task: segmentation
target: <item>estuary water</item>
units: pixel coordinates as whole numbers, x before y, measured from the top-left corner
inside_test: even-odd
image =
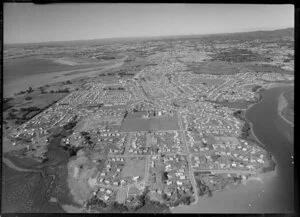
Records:
[[[265,149],[273,155],[276,163],[276,170],[261,175],[259,180],[249,180],[247,184],[238,186],[232,189],[226,189],[219,192],[215,192],[212,197],[200,199],[197,204],[189,206],[180,206],[173,209],[172,213],[262,213],[293,213],[295,208],[294,205],[294,193],[297,189],[294,188],[294,166],[292,157],[294,150],[294,136],[293,127],[284,121],[279,115],[277,109],[279,95],[294,87],[285,85],[284,86],[268,89],[264,92],[262,101],[252,106],[247,110],[246,117],[253,125],[253,131],[261,143],[265,145]]]
[[[78,63],[78,65],[61,64],[65,61],[56,61],[52,59],[33,57],[25,57],[14,59],[4,60],[3,63],[4,97],[12,97],[16,93],[22,91],[27,90],[29,86],[33,87],[37,87],[42,86],[48,84],[64,81],[84,76],[96,74],[109,68],[118,67],[123,64],[126,57],[120,60],[116,60],[101,62],[102,61],[85,64],[87,63]]]

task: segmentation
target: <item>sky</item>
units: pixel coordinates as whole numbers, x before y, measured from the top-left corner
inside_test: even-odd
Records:
[[[26,43],[37,42],[60,41],[82,40],[107,38],[130,37],[158,36],[175,35],[204,34],[279,29],[281,28],[294,27],[294,5],[250,5],[242,4],[238,5],[220,4],[111,4],[61,4],[35,5],[31,3],[4,3],[4,13],[3,17],[4,25],[4,44],[13,43]]]

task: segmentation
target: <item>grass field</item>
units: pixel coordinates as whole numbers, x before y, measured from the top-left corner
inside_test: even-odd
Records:
[[[111,124],[110,126],[116,125],[117,130],[120,125],[122,119],[120,118],[110,118],[109,116],[103,117],[98,117],[93,116],[80,120],[74,129],[75,132],[86,131],[101,128],[99,127],[108,125],[108,123]]]
[[[129,113],[125,119],[124,120],[121,126],[121,131],[127,132],[134,131],[146,131],[151,130],[155,131],[160,130],[177,130],[179,129],[177,117],[175,114],[173,117],[163,117],[147,118],[147,119],[142,117],[142,116],[147,113],[143,112],[138,112],[134,113]]]
[[[279,73],[292,74],[295,72],[285,70],[281,68],[274,66],[265,64],[259,65],[253,64],[244,65],[247,66],[245,67],[256,72],[265,73]]]
[[[123,204],[125,202],[127,195],[127,188],[121,188],[117,191],[116,200],[117,202],[121,204]]]
[[[219,85],[225,81],[221,79],[211,79],[201,78],[198,78],[190,80],[190,84],[195,84],[193,85],[197,84],[195,85],[200,84],[205,84],[210,86],[213,85]]]
[[[239,70],[233,65],[228,63],[215,61],[213,62],[209,62],[195,63],[191,63],[187,65],[189,69],[190,70],[195,74],[234,74],[239,73]]]
[[[125,165],[122,171],[121,176],[124,177],[128,177],[139,176],[143,178],[145,174],[146,159],[145,158],[141,159],[135,158],[129,158],[131,159],[126,159]]]
[[[133,186],[129,188],[129,190],[128,194],[131,195],[136,195],[140,193],[140,191],[137,187]]]

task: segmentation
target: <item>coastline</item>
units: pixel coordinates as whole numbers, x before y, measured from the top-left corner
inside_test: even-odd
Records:
[[[241,185],[237,186],[237,189],[233,188],[223,189],[222,191],[214,192],[213,198],[201,198],[197,204],[192,204],[188,206],[182,205],[175,207],[170,208],[172,213],[191,212],[193,213],[192,209],[193,210],[198,210],[198,207],[203,207],[200,212],[208,213],[213,212],[209,209],[213,209],[210,204],[210,200],[213,203],[220,200],[220,198],[226,198],[226,195],[235,195],[238,197],[242,197],[243,193],[244,192],[250,189],[252,191],[251,194],[256,195],[254,194],[260,195],[264,194],[265,190],[262,190],[262,192],[259,192],[261,188],[266,190],[268,187],[268,183],[272,183],[278,175],[278,166],[277,168],[278,163],[274,156],[269,152],[270,157],[270,161],[274,163],[266,170],[259,173],[251,176],[246,180]],[[264,90],[268,90],[269,89],[284,86],[288,86],[292,84],[274,83],[270,83],[262,86],[258,91],[263,91],[259,92],[260,96],[259,100],[250,105],[245,109],[241,109],[245,111],[245,121],[250,124],[250,137],[254,138],[258,144],[260,146],[265,149],[266,145],[260,141],[253,131],[253,123],[246,118],[246,112],[253,106],[259,103],[263,100],[263,94]],[[242,212],[248,211],[253,212],[251,208],[252,205],[249,202],[249,207],[244,206]],[[222,210],[227,208],[224,206],[220,206],[220,212],[224,211]],[[227,210],[224,212],[228,212]]]
[[[188,206],[180,205],[169,210],[173,213],[199,213],[199,209],[201,213],[241,213],[251,213],[264,212],[264,206],[263,202],[272,192],[270,185],[278,174],[276,169],[273,171],[259,174],[258,176],[249,177],[245,182],[234,187],[228,188],[218,191],[213,192],[212,197],[208,197],[200,198],[198,203],[195,205],[190,205]],[[282,208],[276,207],[272,207],[271,212],[282,212]],[[237,198],[232,200],[228,200],[228,198]],[[236,207],[233,212],[232,207]],[[246,199],[244,195],[248,195]]]
[[[259,186],[259,187],[267,185],[266,183],[270,183],[277,175],[277,164],[276,160],[273,155],[268,152],[270,155],[270,159],[274,164],[270,170],[264,171],[255,175],[252,175],[241,184],[237,186],[238,190],[234,188],[230,188],[224,189],[220,191],[213,192],[213,196],[210,198],[199,198],[198,203],[193,203],[187,206],[185,205],[180,205],[176,207],[170,207],[170,211],[173,213],[189,212],[193,212],[189,210],[197,209],[196,206],[203,206],[204,210],[201,212],[207,213],[211,213],[210,209],[213,209],[209,205],[209,201],[219,200],[219,196],[221,199],[225,195],[235,195],[244,194],[242,193],[245,189],[250,188],[254,191],[258,190],[252,186]],[[257,137],[253,131],[253,123],[249,121],[246,117],[246,113],[248,109],[255,105],[259,103],[263,100],[262,93],[260,93],[260,98],[256,102],[250,105],[245,109],[241,109],[245,111],[245,121],[250,124],[250,137],[253,137],[255,139],[259,146],[265,148],[265,144],[262,143]],[[262,89],[270,89],[275,87],[282,86],[282,84],[275,83],[271,83],[263,86],[258,91]],[[225,209],[225,206],[220,209]],[[251,205],[248,207],[251,208]]]
[[[278,87],[287,86],[293,85],[294,84],[277,83],[270,83],[262,86],[258,91],[262,89],[261,88],[268,90],[269,89]],[[257,137],[253,131],[253,123],[247,119],[246,115],[245,114],[245,119],[250,125],[251,130],[251,134],[257,141],[262,147],[265,147],[265,143],[264,145]],[[260,99],[256,102],[248,106],[246,110],[245,108],[245,112],[247,112],[250,108],[259,103],[263,100],[262,93],[258,93],[260,94]],[[281,111],[277,113],[280,115],[284,120],[284,118],[281,113]],[[289,124],[291,124],[290,121]]]
[[[263,89],[267,90],[273,88],[284,86],[289,86],[294,84],[289,84],[283,83],[273,82],[275,83],[270,83],[262,85],[263,86],[256,91],[259,92]],[[258,93],[260,94],[260,96],[259,100],[258,100],[252,104],[250,105],[245,109],[244,110],[246,111],[252,107],[253,106],[261,102],[262,98],[262,93]]]

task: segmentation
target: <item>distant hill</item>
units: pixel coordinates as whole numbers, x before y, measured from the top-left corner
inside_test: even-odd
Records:
[[[63,46],[82,45],[86,45],[90,46],[97,45],[102,45],[116,43],[129,42],[133,42],[159,40],[172,40],[189,39],[204,40],[207,42],[212,42],[217,40],[220,41],[232,40],[243,41],[251,41],[256,39],[265,40],[271,41],[272,39],[277,40],[279,39],[277,38],[288,37],[294,38],[294,28],[287,28],[283,29],[268,31],[257,31],[249,32],[227,33],[216,34],[194,35],[184,35],[162,36],[138,37],[115,38],[86,40],[66,41],[45,42],[37,43],[15,44],[4,44],[4,49],[14,47],[40,46],[54,47],[59,45]]]
[[[266,40],[270,41],[274,39],[275,41],[279,38],[288,37],[294,38],[294,28],[285,28],[287,29],[282,29],[270,31],[261,31],[245,32],[221,34],[216,34],[206,35],[202,37],[202,39],[206,39],[206,41],[216,41],[214,40],[223,41],[229,40],[246,41],[250,41],[258,39],[262,40]]]

